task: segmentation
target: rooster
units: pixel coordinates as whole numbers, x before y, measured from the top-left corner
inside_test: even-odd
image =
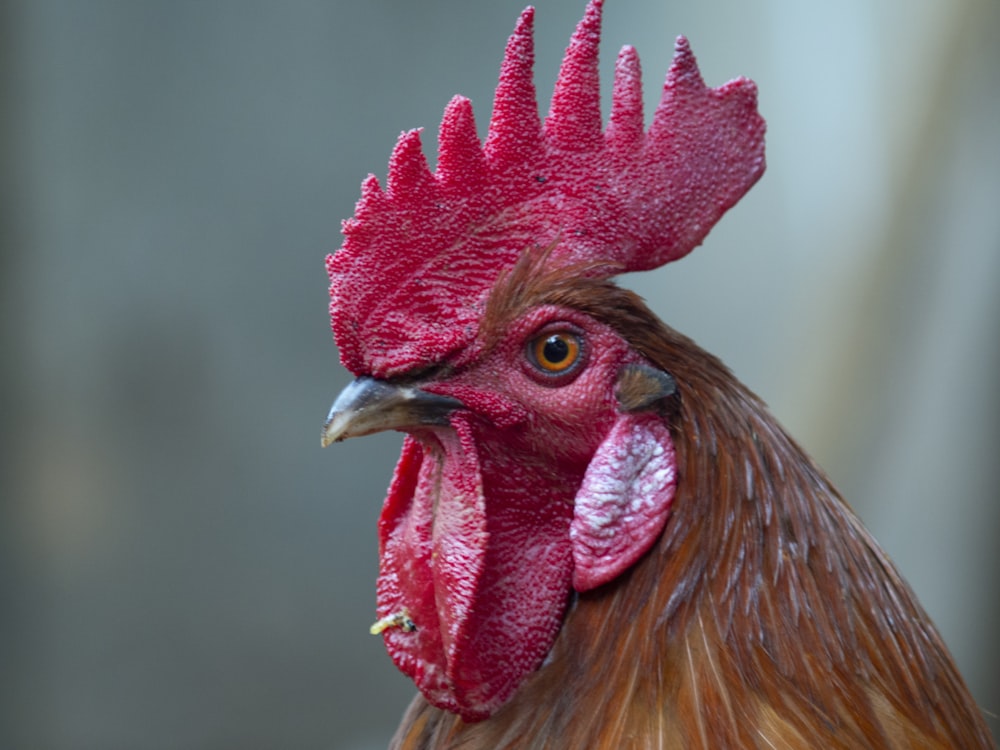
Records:
[[[657,319],[638,296],[613,284],[612,276],[660,266],[688,254],[764,171],[764,127],[753,82],[741,78],[714,89],[704,85],[686,39],[680,37],[651,127],[644,129],[639,60],[627,46],[617,60],[610,122],[602,128],[597,67],[602,1],[591,0],[565,54],[547,119],[539,119],[532,76],[532,8],[524,10],[506,49],[487,138],[480,144],[469,100],[456,96],[443,114],[436,172],[425,163],[418,130],[402,134],[391,157],[386,188],[369,175],[341,249],[327,258],[333,331],[343,364],[358,378],[337,397],[323,430],[322,444],[393,428],[407,434],[379,521],[380,559],[375,626],[394,662],[420,689],[393,740],[394,748],[994,748],[987,727],[944,644],[903,579],[817,466],[721,362]]]

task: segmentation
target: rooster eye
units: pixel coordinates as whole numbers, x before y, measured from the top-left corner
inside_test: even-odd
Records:
[[[568,375],[576,370],[583,360],[584,348],[582,337],[574,332],[566,331],[558,331],[544,333],[532,339],[528,343],[527,351],[528,359],[536,371],[548,377]]]

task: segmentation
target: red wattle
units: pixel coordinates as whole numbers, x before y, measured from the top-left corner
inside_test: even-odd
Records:
[[[377,614],[381,618],[403,613],[415,624],[415,630],[392,626],[384,631],[386,647],[395,664],[413,679],[429,702],[471,721],[483,719],[508,699],[524,679],[539,666],[556,637],[571,587],[572,555],[568,534],[573,505],[550,497],[517,466],[499,466],[488,448],[476,451],[483,439],[462,415],[455,416],[451,430],[439,430],[421,441],[408,436],[380,518],[381,566],[377,589]],[[483,495],[484,475],[490,493]]]

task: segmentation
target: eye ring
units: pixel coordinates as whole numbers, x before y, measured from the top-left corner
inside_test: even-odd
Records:
[[[526,358],[531,367],[530,372],[544,383],[555,385],[561,385],[576,377],[585,362],[587,353],[583,336],[574,330],[563,328],[548,328],[530,338],[526,344]]]

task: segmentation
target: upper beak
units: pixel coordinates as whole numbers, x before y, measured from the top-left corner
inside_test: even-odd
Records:
[[[450,413],[465,406],[457,399],[429,393],[411,385],[399,385],[365,376],[361,376],[342,391],[333,404],[322,430],[321,441],[323,448],[336,441],[391,429],[403,429],[422,426],[448,426]]]

